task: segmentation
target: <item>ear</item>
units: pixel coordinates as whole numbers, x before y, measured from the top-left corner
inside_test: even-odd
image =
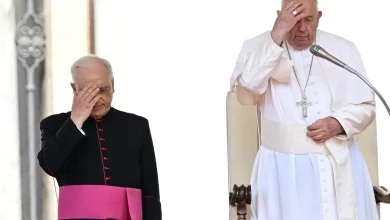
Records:
[[[73,90],[73,94],[76,95],[77,95],[76,87],[75,87],[74,83],[70,83],[72,90]]]
[[[111,80],[113,93],[115,92],[114,79]]]
[[[322,11],[318,11],[317,17],[318,21],[319,21],[322,16]]]

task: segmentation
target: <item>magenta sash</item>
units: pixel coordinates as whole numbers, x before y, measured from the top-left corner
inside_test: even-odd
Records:
[[[59,194],[58,215],[58,219],[85,218],[105,219],[110,218],[118,220],[142,220],[142,194],[140,189],[129,188],[101,185],[71,185],[69,186],[64,186],[60,187]]]

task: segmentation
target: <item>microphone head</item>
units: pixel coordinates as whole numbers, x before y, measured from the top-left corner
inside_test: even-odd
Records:
[[[317,56],[320,50],[324,50],[323,49],[321,46],[317,45],[313,45],[310,47],[310,51],[312,54]]]
[[[315,56],[326,59],[327,60],[335,64],[344,68],[345,65],[346,67],[346,64],[341,61],[327,52],[327,51],[320,46],[318,45],[312,45],[310,48],[310,52]]]

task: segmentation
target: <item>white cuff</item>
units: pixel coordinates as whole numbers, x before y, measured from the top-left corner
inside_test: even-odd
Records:
[[[348,138],[346,134],[340,134],[336,135],[336,138],[338,138],[342,140],[348,140]]]
[[[86,136],[84,131],[82,129],[78,128],[79,131],[85,136]]]

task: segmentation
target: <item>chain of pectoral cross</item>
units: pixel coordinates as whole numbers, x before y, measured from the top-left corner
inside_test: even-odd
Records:
[[[313,64],[314,55],[312,55],[312,57],[309,71],[304,89],[302,89],[302,87],[297,76],[294,66],[292,67],[293,69],[294,74],[301,91],[302,95],[301,100],[302,101],[295,103],[302,108],[302,114],[305,119],[307,116],[307,108],[312,105],[312,104],[313,103],[308,101],[305,93],[307,86],[311,73],[311,71]],[[287,42],[285,42],[285,43],[290,60],[292,61],[292,60]]]

